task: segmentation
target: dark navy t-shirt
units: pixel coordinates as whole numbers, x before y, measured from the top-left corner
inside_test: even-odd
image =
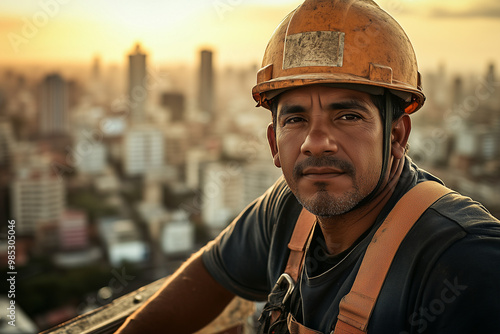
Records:
[[[426,211],[404,239],[395,257],[381,291],[368,326],[368,333],[500,333],[500,222],[492,216],[478,203],[456,193],[452,193],[441,198]],[[264,301],[285,268],[289,253],[287,246],[298,216],[302,208],[288,188],[284,179],[280,178],[266,193],[251,204],[237,217],[219,237],[207,246],[202,256],[205,265],[213,277],[228,290],[246,299]],[[407,157],[405,165],[396,190],[370,230],[360,237],[352,247],[343,253],[333,257],[327,254],[323,237],[318,227],[306,255],[306,262],[298,286],[299,298],[295,298],[294,317],[306,326],[324,333],[330,333],[336,322],[340,299],[350,291],[366,249],[377,228],[398,200],[417,183],[427,180],[440,181],[413,164]]]

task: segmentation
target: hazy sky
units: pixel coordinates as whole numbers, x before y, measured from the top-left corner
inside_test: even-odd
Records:
[[[42,62],[89,62],[98,53],[104,63],[121,63],[136,42],[140,41],[150,55],[151,61],[157,64],[195,61],[200,47],[212,47],[216,52],[216,64],[260,63],[268,39],[282,18],[303,1],[297,0],[65,0],[12,1],[0,0],[0,64]],[[444,61],[452,71],[485,70],[487,63],[494,62],[500,67],[500,0],[378,0],[379,4],[399,21],[410,37],[416,50],[420,65],[423,70],[435,69]]]

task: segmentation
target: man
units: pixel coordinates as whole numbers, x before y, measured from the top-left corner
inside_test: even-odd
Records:
[[[261,333],[285,333],[292,322],[299,325],[302,333],[333,333],[339,313],[339,304],[352,287],[370,242],[376,243],[375,233],[401,197],[416,185],[426,180],[440,183],[436,178],[414,165],[406,154],[407,141],[411,130],[410,114],[419,109],[424,101],[414,52],[408,38],[397,22],[370,0],[307,0],[284,19],[269,42],[253,94],[258,103],[272,111],[273,122],[268,128],[268,139],[275,166],[282,169],[284,177],[242,212],[220,236],[189,260],[148,304],[130,318],[118,333],[192,333],[212,320],[235,295],[254,300],[270,300],[263,315]],[[500,333],[500,269],[500,223],[479,204],[455,192],[441,197],[423,213],[401,243],[389,269],[368,323],[367,333]],[[291,253],[287,247],[303,207],[314,214],[317,220],[308,240],[304,263],[296,280],[285,287],[290,294],[285,297],[276,282],[282,277]],[[377,254],[381,259],[387,254]]]

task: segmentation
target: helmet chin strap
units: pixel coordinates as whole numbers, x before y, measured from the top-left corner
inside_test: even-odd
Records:
[[[373,200],[381,189],[384,183],[389,165],[391,150],[391,134],[393,118],[393,105],[391,95],[388,89],[384,90],[385,110],[384,109],[385,116],[382,121],[383,121],[382,165],[381,170],[380,176],[377,184],[370,194],[369,194],[364,198],[353,208],[349,212],[353,211],[367,204]]]

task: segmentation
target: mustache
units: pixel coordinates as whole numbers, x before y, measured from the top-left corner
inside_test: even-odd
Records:
[[[305,168],[312,167],[332,167],[341,170],[347,174],[353,176],[355,175],[355,168],[351,163],[332,156],[324,156],[320,157],[310,157],[298,163],[294,166],[293,173],[296,178],[301,177]]]

